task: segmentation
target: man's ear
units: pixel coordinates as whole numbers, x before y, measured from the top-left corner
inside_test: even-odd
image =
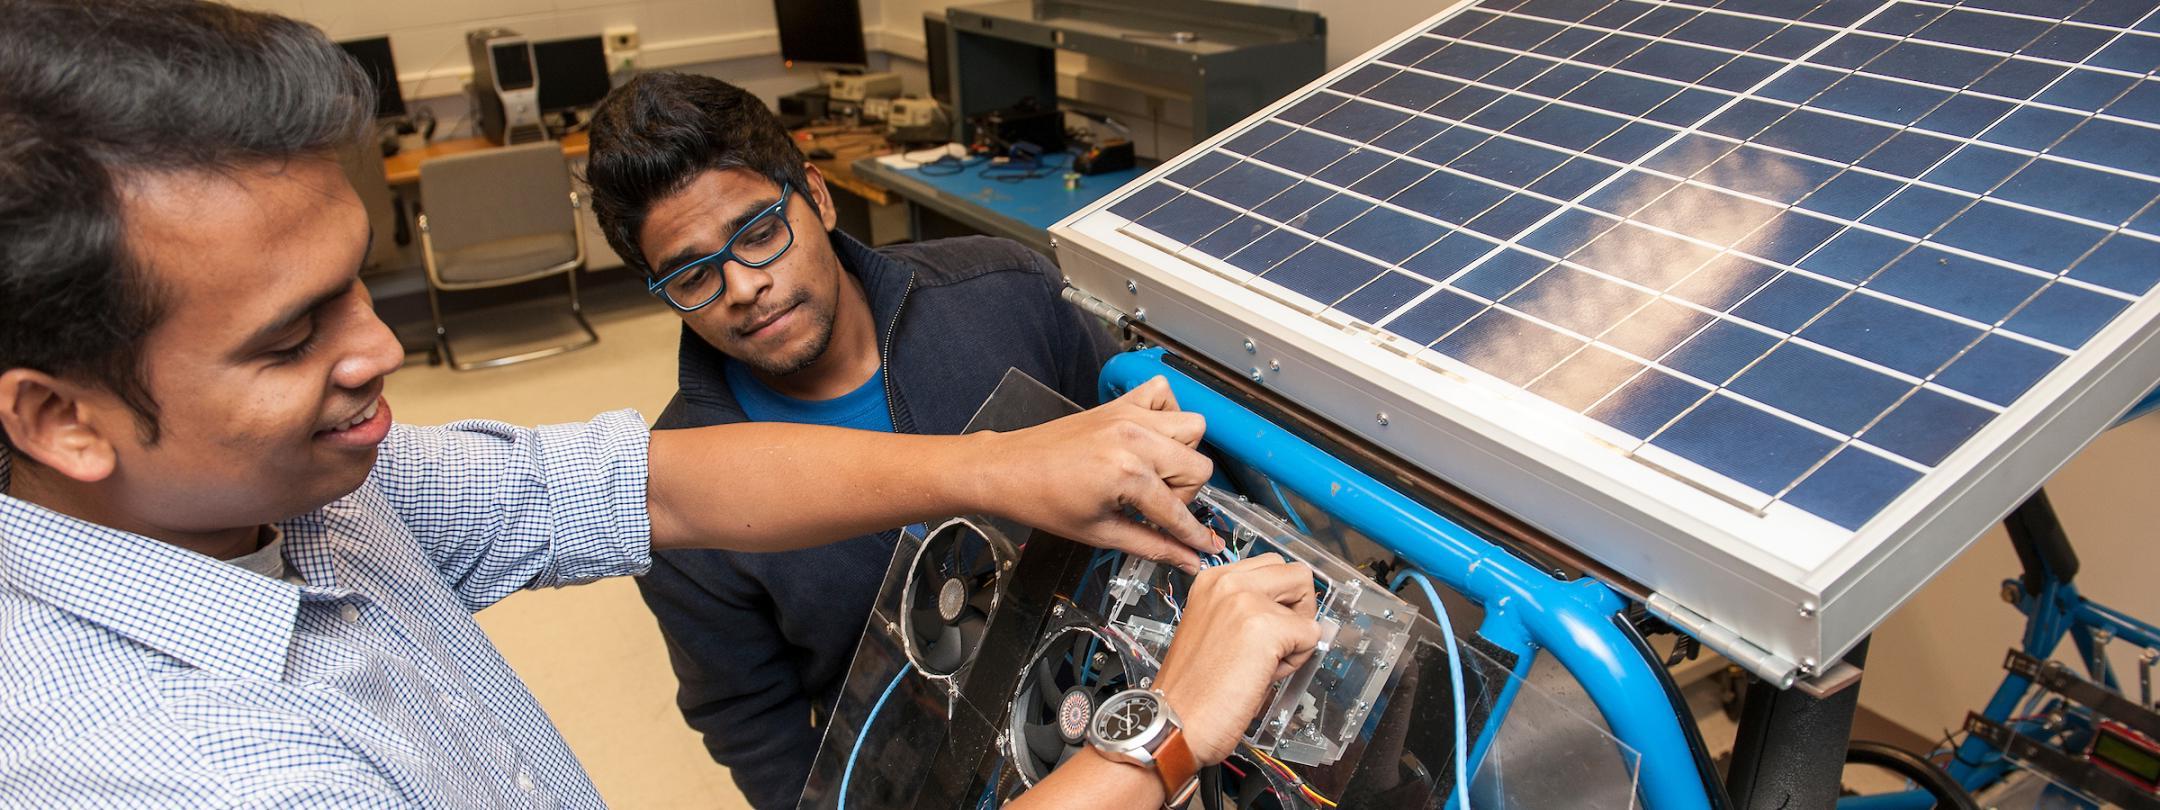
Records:
[[[837,215],[827,182],[822,173],[814,164],[806,162],[804,166],[808,188],[804,189],[804,193],[810,195],[814,201],[824,229],[830,231],[837,227]]]
[[[0,424],[19,453],[76,481],[97,482],[111,475],[116,464],[116,450],[91,417],[94,408],[118,406],[117,401],[101,402],[112,398],[95,396],[91,390],[31,369],[15,368],[0,372]]]

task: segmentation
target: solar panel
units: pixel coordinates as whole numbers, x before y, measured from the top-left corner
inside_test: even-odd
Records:
[[[1746,586],[1673,584],[1687,607],[1721,622],[1727,600],[1774,596],[1815,609],[1919,537],[1908,571],[1882,577],[1884,614],[2160,375],[2143,346],[2154,330],[2151,292],[2160,274],[2160,16],[2146,1],[1985,0],[1966,4],[1864,0],[1492,0],[1454,7],[1062,224],[1057,234],[1084,268],[1075,282],[1117,306],[1126,280],[1162,287],[1150,321],[1177,335],[1182,311],[1234,316],[1236,337],[1195,325],[1194,344],[1236,366],[1255,365],[1236,345],[1262,331],[1310,362],[1374,384],[1361,396],[1282,373],[1272,383],[1651,584],[1672,580],[1669,552],[1723,571],[1739,563]],[[1799,659],[1840,652],[1880,615],[1829,634],[1817,623],[1757,631],[1761,647]],[[1382,426],[1363,408],[1394,403],[1440,432],[1429,440]],[[1478,463],[1437,457],[1441,447],[1479,449]],[[2017,456],[2034,434],[2055,450]],[[2065,422],[2095,387],[2109,393]]]

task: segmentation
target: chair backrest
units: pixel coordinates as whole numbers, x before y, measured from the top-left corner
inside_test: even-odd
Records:
[[[396,240],[399,229],[398,218],[400,214],[394,202],[393,193],[387,181],[379,144],[371,139],[361,139],[356,143],[340,151],[338,157],[342,168],[355,189],[368,215],[373,234],[367,265],[361,269],[365,272],[397,266],[401,257]]]
[[[475,151],[430,159],[419,166],[422,204],[434,250],[443,253],[493,241],[550,234],[575,234],[576,220],[570,205],[571,181],[566,160],[557,142],[549,141]]]

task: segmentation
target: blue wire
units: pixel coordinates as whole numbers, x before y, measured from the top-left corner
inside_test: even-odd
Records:
[[[1312,534],[1286,496],[1281,489],[1273,479],[1267,479],[1267,484],[1274,496],[1282,512],[1297,530],[1309,536]]]
[[[1464,683],[1461,672],[1462,663],[1451,622],[1443,603],[1430,580],[1425,574],[1412,570],[1404,570],[1396,575],[1391,582],[1391,590],[1399,590],[1405,581],[1414,579],[1423,590],[1433,606],[1433,613],[1443,632],[1447,652],[1451,660],[1449,670],[1454,703],[1455,751],[1454,761],[1457,810],[1469,810],[1467,755],[1468,750],[1466,717],[1467,711]]]
[[[843,771],[843,777],[839,787],[838,810],[845,810],[847,803],[847,797],[853,769],[868,731],[887,700],[904,677],[908,674],[910,667],[904,665],[877,700],[864,720]]]

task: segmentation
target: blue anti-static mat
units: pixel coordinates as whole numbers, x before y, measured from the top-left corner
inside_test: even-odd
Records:
[[[991,178],[1011,170],[994,169],[988,178],[982,172],[984,164],[975,164],[958,174],[926,173],[916,168],[897,169],[906,177],[927,184],[941,193],[968,201],[1031,227],[1044,229],[1140,176],[1141,170],[1135,169],[1082,177],[1077,189],[1067,190],[1064,185],[1063,170],[1051,168],[1041,177],[1017,181],[999,181]]]

